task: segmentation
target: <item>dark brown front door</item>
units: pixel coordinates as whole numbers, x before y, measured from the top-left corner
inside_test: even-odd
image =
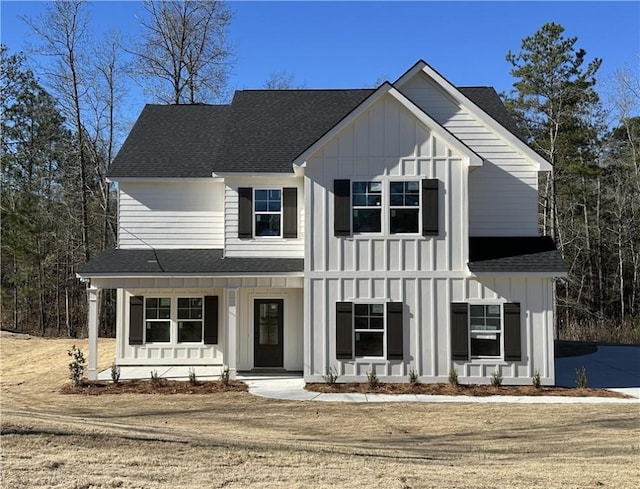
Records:
[[[265,367],[283,367],[283,299],[255,299],[254,304],[254,367],[258,368]]]

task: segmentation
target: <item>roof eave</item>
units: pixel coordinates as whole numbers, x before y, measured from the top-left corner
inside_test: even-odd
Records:
[[[539,172],[548,172],[552,170],[552,165],[527,145],[470,99],[436,70],[423,60],[420,60],[393,84],[399,87],[414,76],[420,71],[438,83],[449,95],[463,104],[476,114],[481,116],[490,127],[497,132],[508,142],[517,148],[523,155]]]
[[[470,166],[482,166],[483,158],[461,141],[443,126],[431,117],[388,82],[384,82],[378,89],[317,140],[293,161],[293,167],[305,168],[308,160],[329,140],[337,135],[349,124],[386,94],[390,94],[426,126],[435,131],[438,136],[455,149],[465,158]]]
[[[472,276],[483,277],[512,277],[516,276],[521,277],[525,277],[544,278],[548,277],[557,278],[565,278],[568,276],[568,272],[564,271],[529,271],[517,270],[509,271],[505,270],[495,271],[486,270],[488,271],[473,270],[472,264],[469,264],[469,269],[472,275]]]
[[[147,272],[121,272],[123,273],[113,272],[109,273],[77,272],[76,277],[83,281],[89,280],[95,278],[104,278],[123,279],[130,278],[134,279],[145,278],[224,278],[251,277],[304,277],[304,271],[297,271],[295,272],[240,272],[234,273],[230,272],[218,273],[210,273],[196,272],[192,273],[184,272],[159,272],[155,273]]]

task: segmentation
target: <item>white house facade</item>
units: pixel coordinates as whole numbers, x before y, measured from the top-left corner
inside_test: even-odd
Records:
[[[375,90],[324,90],[238,91],[229,106],[146,106],[110,169],[109,177],[119,185],[118,246],[87,263],[78,274],[89,283],[90,378],[97,375],[97,295],[101,289],[117,289],[117,365],[179,365],[228,367],[232,376],[244,371],[301,371],[306,381],[320,381],[332,369],[342,381],[363,381],[373,371],[381,381],[406,382],[413,372],[423,382],[445,382],[453,368],[463,383],[486,383],[497,369],[507,384],[529,384],[537,371],[546,386],[554,383],[553,279],[567,273],[552,240],[537,235],[537,184],[539,172],[550,171],[550,165],[522,142],[496,92],[488,87],[456,88],[421,60],[394,83],[385,83]]]

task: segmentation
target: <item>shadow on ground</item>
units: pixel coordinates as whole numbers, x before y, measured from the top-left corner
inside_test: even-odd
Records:
[[[576,371],[582,367],[586,369],[589,387],[598,388],[640,388],[640,345],[615,345],[581,342],[555,341],[555,363],[556,385],[567,387],[575,387]]]

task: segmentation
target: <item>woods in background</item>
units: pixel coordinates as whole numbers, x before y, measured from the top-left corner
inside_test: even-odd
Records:
[[[40,39],[40,51],[55,60],[43,73],[33,73],[23,54],[12,54],[6,46],[1,47],[2,247],[2,328],[47,335],[86,335],[86,293],[75,274],[77,268],[101,251],[116,246],[116,191],[104,176],[128,128],[121,123],[126,73],[134,73],[154,101],[173,103],[225,102],[227,74],[233,60],[225,36],[232,17],[223,2],[147,2],[138,43],[127,47],[116,33],[100,41],[88,36],[88,5],[81,1],[50,3],[43,18],[26,20]],[[595,82],[601,60],[587,61],[587,53],[577,47],[577,38],[565,38],[562,26],[550,23],[523,41],[519,52],[506,55],[515,79],[514,90],[503,97],[528,144],[553,164],[554,171],[540,180],[540,232],[553,236],[569,267],[569,278],[556,283],[558,331],[561,338],[571,339],[640,342],[640,81],[637,66],[618,71],[602,101]],[[101,336],[114,334],[115,293],[104,290],[101,296]]]

